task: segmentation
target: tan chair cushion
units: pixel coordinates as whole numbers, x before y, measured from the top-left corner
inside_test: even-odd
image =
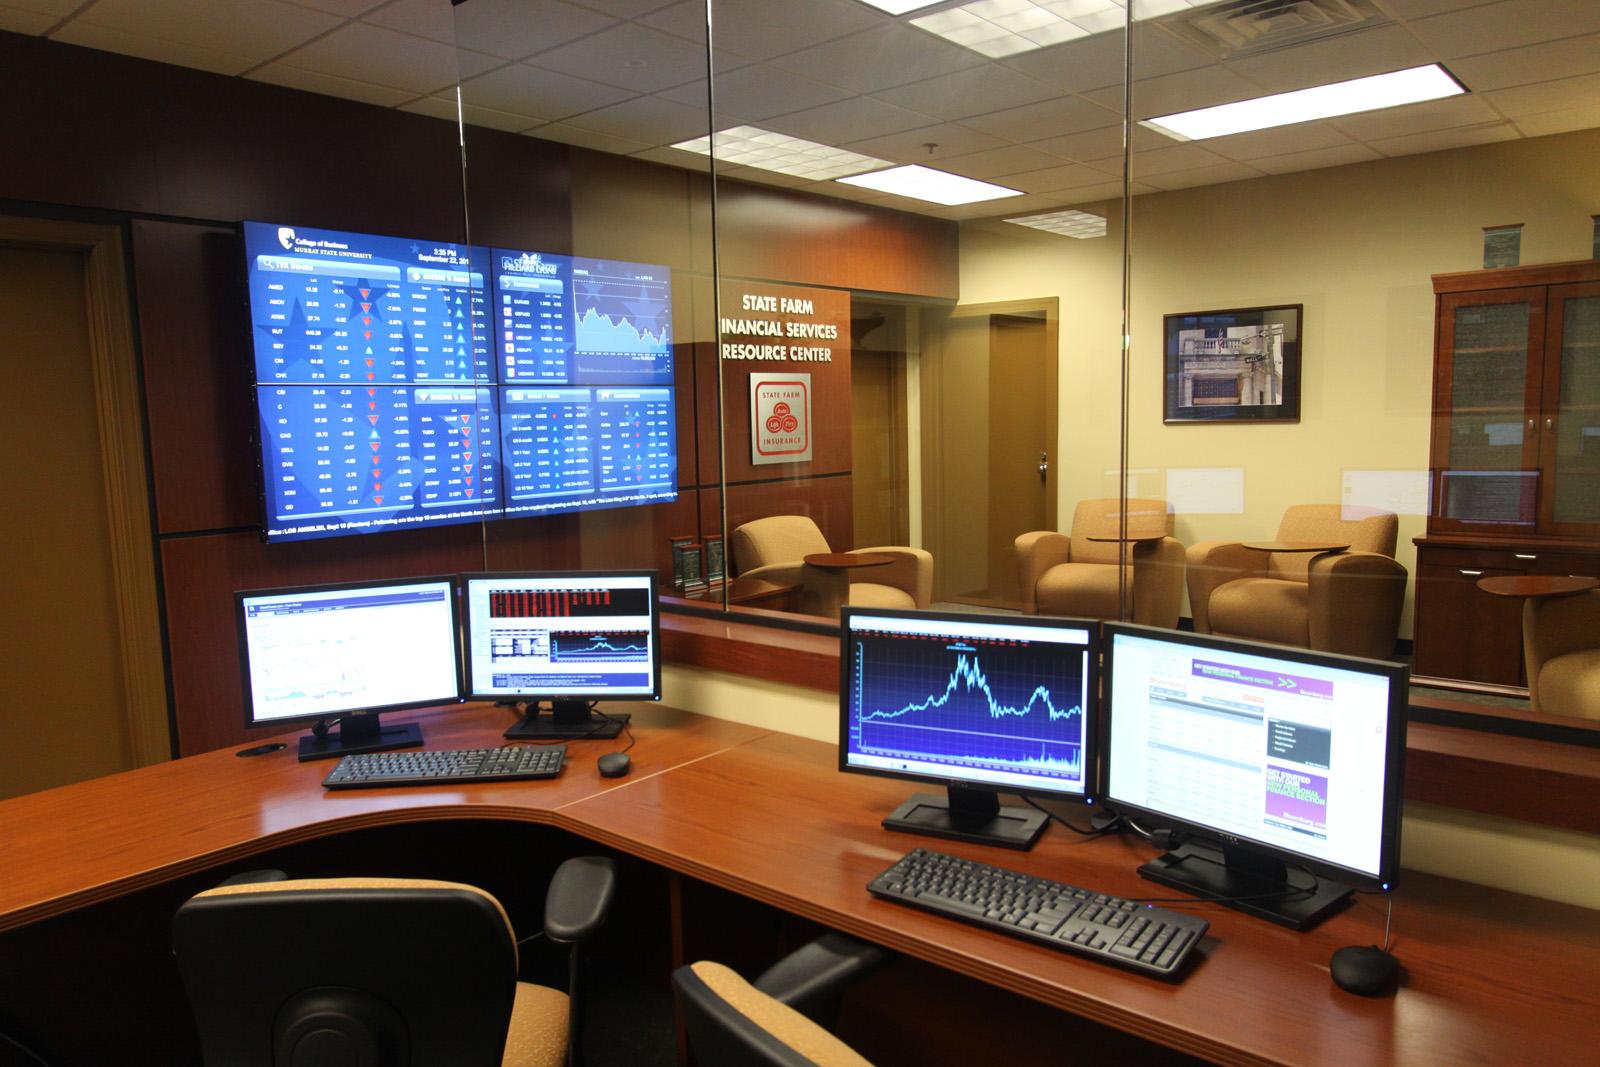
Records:
[[[569,1000],[565,993],[546,987],[521,982],[517,985],[502,1063],[504,1067],[557,1067],[564,1062],[567,1047],[569,1020]]]
[[[1538,698],[1539,710],[1554,714],[1600,719],[1600,648],[1591,648],[1554,657],[1544,664],[1538,675]]]
[[[1071,560],[1076,563],[1116,564],[1122,545],[1115,542],[1091,541],[1090,537],[1115,537],[1120,535],[1119,502],[1117,498],[1082,500],[1075,509],[1070,533],[1071,543]],[[1133,536],[1158,534],[1171,537],[1175,527],[1175,520],[1167,500],[1128,498],[1128,533]]]
[[[1394,557],[1397,534],[1397,517],[1394,513],[1372,509],[1319,504],[1290,506],[1284,513],[1275,539],[1289,541],[1327,541],[1348,543],[1350,552],[1372,552]],[[1268,577],[1305,582],[1314,553],[1273,553],[1268,566]]]
[[[918,606],[913,596],[905,591],[891,586],[868,582],[853,582],[849,585],[848,600],[849,605],[854,607],[903,608],[914,608]]]
[[[731,1007],[773,1037],[820,1067],[871,1067],[870,1063],[832,1034],[794,1009],[758,990],[726,966],[711,961],[701,961],[691,965],[692,970],[711,990]]]
[[[796,562],[808,554],[829,552],[830,548],[819,527],[810,517],[802,515],[775,515],[747,522],[736,528],[731,535],[733,557],[741,575],[759,567],[777,563]]]
[[[1212,593],[1209,602],[1209,629],[1214,633],[1306,647],[1309,643],[1308,620],[1309,587],[1306,582],[1266,578],[1244,578],[1223,584]]]
[[[1039,611],[1048,614],[1115,619],[1120,615],[1118,569],[1115,565],[1073,562],[1049,568],[1035,586]]]

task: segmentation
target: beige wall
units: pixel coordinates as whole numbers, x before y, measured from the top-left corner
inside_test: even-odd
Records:
[[[1600,837],[1428,805],[1407,804],[1402,831],[1402,860],[1404,867],[1593,908],[1600,908]],[[834,694],[699,669],[668,665],[663,672],[664,703],[837,745],[839,720],[838,699]],[[1396,895],[1402,906],[1405,898],[1403,880]]]
[[[1600,131],[1591,130],[1138,197],[1133,201],[1130,468],[1138,495],[1165,496],[1168,468],[1242,467],[1245,479],[1243,514],[1179,514],[1176,535],[1185,542],[1270,536],[1288,504],[1339,501],[1346,470],[1426,470],[1431,396],[1433,305],[1430,274],[1479,268],[1482,226],[1524,222],[1522,264],[1588,258],[1592,215],[1600,211]],[[1112,211],[1107,239],[1081,241],[1038,234],[1001,222],[968,224],[961,233],[961,303],[1056,295],[1061,299],[1061,515],[1069,515],[1077,499],[1116,491],[1117,427],[1120,222]],[[1299,424],[1162,425],[1162,316],[1169,313],[1298,303],[1304,305],[1302,414]],[[1402,515],[1398,559],[1415,575],[1413,538],[1424,531],[1422,514]],[[1409,593],[1402,635],[1411,633]]]

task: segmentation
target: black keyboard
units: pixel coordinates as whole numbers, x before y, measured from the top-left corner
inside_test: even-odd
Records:
[[[325,788],[335,789],[547,778],[558,776],[564,762],[566,744],[550,746],[448,750],[410,750],[354,754],[342,757],[322,783]]]
[[[1004,868],[920,848],[914,850],[867,885],[873,895],[940,913],[1053,947],[1090,956],[1164,978],[1175,974],[1210,924],[1207,920],[1020,873]]]

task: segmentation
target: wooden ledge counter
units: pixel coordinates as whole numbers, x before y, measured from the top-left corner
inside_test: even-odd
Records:
[[[0,802],[0,932],[293,843],[367,827],[433,820],[476,818],[555,824],[557,811],[585,797],[632,788],[671,768],[765,734],[762,729],[649,704],[619,704],[615,709],[633,712],[633,771],[625,778],[601,779],[594,764],[599,755],[622,747],[626,739],[570,741],[564,771],[556,779],[329,791],[319,785],[336,761],[297,762],[294,744],[304,730],[278,737],[290,747],[257,757],[236,757],[241,745]],[[421,723],[426,749],[493,747],[516,718],[510,709],[483,703],[385,715],[385,721]]]
[[[865,885],[906,851],[920,845],[1127,897],[1168,897],[1174,894],[1134,873],[1155,851],[1130,836],[1085,841],[1054,825],[1029,853],[888,832],[879,823],[916,785],[837,771],[835,746],[774,733],[652,779],[625,794],[596,795],[561,810],[562,820],[584,835],[680,872],[988,983],[1220,1064],[1364,1064],[1579,1063],[1592,1056],[1588,1033],[1600,1005],[1594,974],[1600,954],[1600,913],[1406,871],[1396,898],[1393,947],[1407,972],[1396,997],[1367,999],[1337,990],[1328,974],[1328,958],[1343,945],[1382,943],[1385,902],[1368,894],[1309,933],[1297,933],[1219,906],[1177,905],[1212,922],[1184,980],[1174,985],[869,896]]]

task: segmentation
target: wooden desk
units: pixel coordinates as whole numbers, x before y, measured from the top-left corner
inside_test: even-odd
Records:
[[[1213,926],[1187,979],[1172,985],[871,898],[864,884],[920,839],[881,830],[879,822],[913,787],[907,783],[837,772],[835,746],[654,707],[636,707],[633,775],[603,781],[592,759],[615,743],[575,743],[567,771],[557,781],[324,793],[319,784],[328,763],[299,764],[283,752],[249,761],[226,750],[0,803],[0,929],[10,929],[248,858],[279,846],[365,827],[467,819],[547,824],[800,916],[879,942],[943,968],[1179,1050],[1226,1063],[1444,1064],[1585,1062],[1590,1054],[1588,1029],[1600,1006],[1594,975],[1600,952],[1600,913],[1406,872],[1395,910],[1395,950],[1407,970],[1404,986],[1394,998],[1367,1000],[1334,989],[1325,968],[1334,947],[1382,938],[1383,906],[1367,896],[1311,933],[1299,934],[1223,909],[1207,909]],[[1130,896],[1163,893],[1133,873],[1152,850],[1127,838],[1081,842],[1055,827],[1027,854],[943,841],[933,847]],[[418,715],[432,748],[485,743],[510,720],[503,708]]]

